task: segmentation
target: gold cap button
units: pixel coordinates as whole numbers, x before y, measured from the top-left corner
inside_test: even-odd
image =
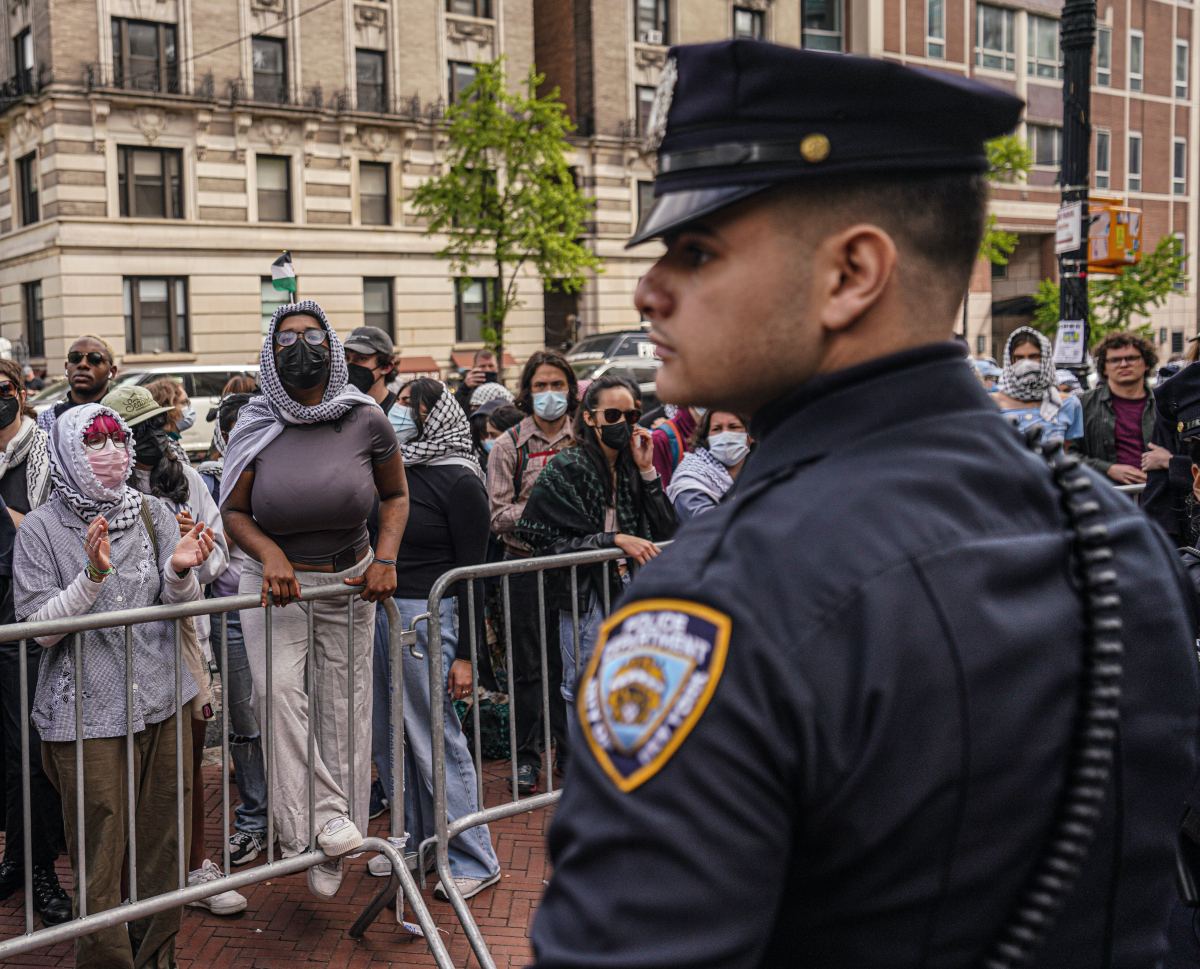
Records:
[[[800,152],[805,161],[812,163],[820,163],[827,159],[830,153],[831,147],[828,137],[823,134],[810,134],[803,139],[800,144]]]

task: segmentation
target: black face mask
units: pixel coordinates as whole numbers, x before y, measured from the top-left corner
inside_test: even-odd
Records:
[[[0,400],[0,428],[9,427],[18,416],[20,411],[20,403],[17,397],[16,396],[6,399]]]
[[[302,339],[298,339],[296,343],[278,352],[276,356],[278,375],[285,385],[302,390],[307,390],[315,387],[328,377],[330,367],[329,348],[326,344],[312,346]]]
[[[356,364],[348,364],[348,382],[359,390],[364,393],[368,393],[370,388],[375,383],[375,377],[373,371],[366,367]]]
[[[167,447],[167,437],[165,432],[159,428],[139,428],[135,431],[134,444],[134,457],[136,463],[154,468],[160,461]]]
[[[613,450],[620,451],[627,447],[631,441],[632,430],[630,425],[623,420],[615,424],[604,425],[599,428],[600,436],[602,443]]]

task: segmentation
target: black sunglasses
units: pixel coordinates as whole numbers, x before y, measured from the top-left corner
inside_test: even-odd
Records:
[[[17,396],[19,388],[10,381],[0,381],[0,399],[8,399]]]
[[[613,407],[611,408],[606,408],[601,411],[594,410],[592,415],[602,415],[604,419],[605,424],[614,424],[619,422],[622,418],[631,425],[636,425],[642,416],[642,411],[638,409],[623,410]]]
[[[71,365],[76,365],[83,361],[85,357],[90,366],[97,367],[107,362],[105,355],[97,351],[92,351],[85,354],[79,351],[70,351],[67,356],[67,362]]]
[[[287,331],[278,331],[275,335],[275,342],[279,347],[286,348],[294,345],[301,336],[299,332],[292,330]],[[315,327],[303,330],[303,337],[306,343],[315,346],[324,343],[327,338],[326,332],[320,328]]]

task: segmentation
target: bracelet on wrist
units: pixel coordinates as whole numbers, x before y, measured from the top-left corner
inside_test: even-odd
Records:
[[[115,568],[111,566],[106,570],[100,570],[94,567],[90,561],[85,565],[85,574],[94,582],[100,582],[106,577],[115,573]]]
[[[375,558],[372,563],[386,566],[395,567],[397,563],[395,559],[389,559]]]

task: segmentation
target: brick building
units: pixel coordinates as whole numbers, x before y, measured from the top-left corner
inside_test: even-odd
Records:
[[[301,0],[5,0],[0,12],[0,227],[0,334],[55,371],[71,336],[90,331],[106,336],[128,362],[252,360],[264,320],[279,297],[266,281],[271,260],[285,247],[294,252],[302,295],[322,300],[342,331],[365,321],[390,329],[415,369],[443,368],[477,346],[486,279],[459,291],[412,211],[411,192],[441,164],[440,111],[471,78],[472,65],[504,54],[513,78],[535,63],[561,91],[578,125],[574,166],[581,184],[598,202],[587,240],[607,266],[577,297],[544,292],[536,277],[523,279],[525,306],[510,316],[509,345],[518,360],[537,346],[636,322],[632,289],[657,252],[653,244],[627,254],[622,247],[648,201],[651,172],[638,148],[668,44],[742,35],[823,49],[855,51],[977,76],[1016,91],[1030,103],[1023,129],[1038,161],[1026,184],[997,191],[994,208],[1001,225],[1020,233],[1020,246],[1004,272],[979,265],[965,312],[972,351],[989,352],[1025,317],[1038,280],[1054,271],[1052,244],[1061,117],[1057,40],[1058,0],[993,3],[937,0]],[[1099,0],[1100,31],[1094,94],[1096,186],[1144,208],[1146,245],[1174,232],[1190,247],[1197,236],[1194,55],[1198,47],[1192,3],[1155,0]],[[1198,327],[1193,285],[1154,316],[1156,334],[1167,357]]]

